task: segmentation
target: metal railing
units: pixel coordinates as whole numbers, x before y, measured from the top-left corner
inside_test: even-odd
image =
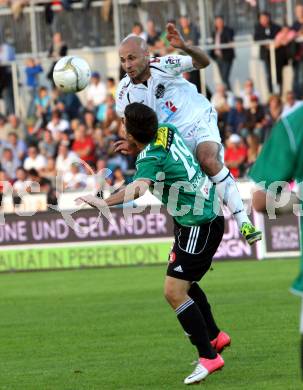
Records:
[[[213,44],[209,44],[201,46],[204,51],[208,52],[214,49],[218,49],[222,50],[225,49],[234,48],[232,49],[246,48],[252,45],[258,46],[260,49],[262,45],[263,46],[269,46],[270,63],[271,75],[270,73],[272,86],[274,92],[277,93],[279,92],[279,86],[277,80],[276,58],[275,45],[275,40],[266,40],[258,41],[250,40],[248,41],[233,42],[224,44],[217,45]],[[205,89],[205,84],[204,87]]]
[[[53,32],[60,31],[71,49],[76,49],[85,46],[92,47],[102,47],[118,45],[122,38],[130,33],[132,25],[135,21],[139,21],[144,25],[149,18],[154,19],[159,28],[164,28],[167,19],[177,18],[184,12],[189,13],[195,24],[199,25],[202,32],[202,42],[206,37],[206,33],[204,20],[205,8],[204,0],[140,0],[140,7],[131,7],[130,0],[92,1],[89,9],[85,9],[82,1],[71,3],[71,11],[64,10],[60,5],[50,5],[47,10],[53,14],[53,21],[45,22],[45,9],[52,0],[29,0],[29,5],[23,8],[22,15],[15,21],[11,9],[0,7],[0,42],[8,35],[13,39],[18,53],[31,53],[35,56],[46,51],[51,42],[51,36]]]
[[[30,5],[24,8],[21,16],[15,21],[12,12],[9,8],[0,8],[0,40],[4,41],[8,36],[16,48],[17,53],[30,53],[34,56],[40,56],[47,51],[51,43],[53,33],[57,31],[61,32],[65,40],[69,42],[69,47],[75,49],[85,47],[99,47],[114,46],[118,39],[119,31],[114,26],[120,25],[116,19],[117,15],[114,11],[114,19],[103,20],[101,15],[102,9],[105,5],[105,1],[94,1],[89,9],[84,10],[82,2],[76,3],[71,3],[72,11],[67,11],[57,12],[62,8],[57,5],[51,6],[50,10],[53,14],[53,23],[46,23],[45,18],[45,5],[51,1],[44,1],[30,0]]]

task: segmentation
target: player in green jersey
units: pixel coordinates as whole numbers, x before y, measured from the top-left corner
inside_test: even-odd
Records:
[[[286,116],[281,118],[272,130],[271,136],[265,144],[255,164],[250,171],[249,175],[256,183],[265,182],[263,188],[254,193],[253,204],[257,211],[266,211],[271,204],[275,204],[276,193],[271,194],[271,190],[277,188],[276,182],[281,181],[288,182],[294,178],[299,184],[300,190],[300,200],[296,197],[292,197],[292,205],[284,206],[284,211],[294,211],[293,204],[302,204],[303,186],[303,106],[301,106]],[[300,273],[293,283],[291,289],[292,292],[303,297],[303,254],[301,250]],[[301,344],[302,370],[303,368],[303,301],[302,299],[301,320],[300,330],[301,334]],[[302,226],[303,220],[301,211],[300,221],[301,229],[301,245],[303,240],[302,231]],[[300,210],[303,210],[301,205]]]
[[[224,230],[224,218],[216,214],[218,207],[214,189],[207,177],[201,170],[198,164],[190,151],[186,146],[176,128],[169,124],[158,124],[157,117],[152,109],[140,103],[132,103],[125,108],[125,124],[128,140],[136,145],[140,152],[136,161],[136,173],[133,182],[117,193],[112,195],[107,200],[101,200],[91,195],[80,197],[76,203],[84,202],[101,210],[110,206],[129,202],[140,196],[148,189],[166,205],[169,212],[174,217],[175,229],[175,241],[170,256],[165,280],[164,293],[167,300],[174,310],[181,325],[192,343],[197,349],[199,356],[199,361],[193,373],[186,378],[184,384],[198,383],[208,375],[224,366],[224,361],[219,354],[231,341],[230,337],[224,332],[220,331],[214,319],[206,296],[198,283],[211,266],[212,259],[221,241]]]

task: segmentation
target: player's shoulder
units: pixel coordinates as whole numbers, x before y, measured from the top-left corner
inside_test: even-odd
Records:
[[[280,123],[277,127],[281,132],[281,127],[285,131],[288,137],[290,144],[294,150],[298,150],[298,148],[302,149],[303,143],[303,134],[302,130],[303,116],[303,103],[286,115],[281,118]]]
[[[182,62],[182,56],[178,55],[166,55],[168,56],[158,57],[152,57],[149,64],[151,72],[154,76],[156,74],[165,77],[165,75],[169,77],[171,76],[171,72],[174,68],[179,67],[181,66]]]
[[[173,141],[174,135],[176,131],[176,129],[173,125],[165,123],[160,123],[157,131],[157,135],[155,140],[153,143],[154,148],[158,148],[163,151],[168,152],[170,149],[171,145]]]
[[[292,125],[292,127],[294,130],[298,128],[300,129],[300,133],[301,132],[303,117],[303,102],[300,102],[298,106],[296,107],[290,112],[286,115],[281,118],[283,123],[288,122]]]
[[[151,163],[156,161],[160,159],[161,157],[159,154],[159,152],[158,147],[153,144],[155,143],[150,143],[139,153],[137,157],[136,162],[137,165],[143,162]]]
[[[148,144],[142,152],[138,155],[136,163],[141,163],[139,162],[150,160],[150,161],[155,160],[160,160],[165,158],[170,149],[176,130],[174,126],[170,124],[163,123],[162,125],[160,122],[155,139],[155,140]]]
[[[131,80],[130,79],[130,78],[126,73],[121,79],[119,82],[118,87],[128,85],[126,86],[130,85]]]
[[[117,88],[117,98],[121,100],[123,97],[125,93],[129,88],[131,84],[131,81],[128,75],[126,74],[120,81]]]
[[[165,68],[165,63],[163,59],[165,57],[151,57],[149,63],[150,71],[153,76],[155,76],[156,75],[165,77],[166,74],[168,76],[167,70],[166,72]]]
[[[182,65],[182,61],[188,57],[190,56],[188,56],[177,54],[171,54],[166,56],[158,57],[152,57],[150,60],[150,66],[158,67],[159,68],[168,69],[173,68],[177,66],[181,66]]]

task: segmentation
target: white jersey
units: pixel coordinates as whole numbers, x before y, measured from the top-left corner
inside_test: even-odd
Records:
[[[119,116],[124,117],[124,111],[126,106],[131,103],[136,102],[142,103],[150,107],[157,113],[158,121],[161,123],[169,122],[175,125],[191,149],[194,150],[197,144],[204,141],[212,140],[219,143],[221,142],[219,132],[217,126],[217,115],[214,108],[206,97],[198,93],[196,86],[185,79],[181,74],[195,70],[190,56],[174,55],[152,58],[150,59],[150,68],[151,76],[146,83],[138,84],[133,84],[127,74],[120,82],[117,90],[116,99],[116,110]]]

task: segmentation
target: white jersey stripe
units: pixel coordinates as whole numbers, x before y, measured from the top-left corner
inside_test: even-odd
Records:
[[[189,251],[189,247],[191,242],[192,235],[195,228],[193,227],[191,227],[191,228],[187,244],[186,249],[187,253]]]
[[[196,252],[195,251],[195,250],[197,243],[200,231],[200,227],[198,227],[197,230],[197,232],[193,248],[192,249],[192,253]]]
[[[191,244],[189,248],[189,253],[193,253],[194,248],[196,245],[197,240],[199,231],[199,227],[195,227],[195,231],[193,236]]]

